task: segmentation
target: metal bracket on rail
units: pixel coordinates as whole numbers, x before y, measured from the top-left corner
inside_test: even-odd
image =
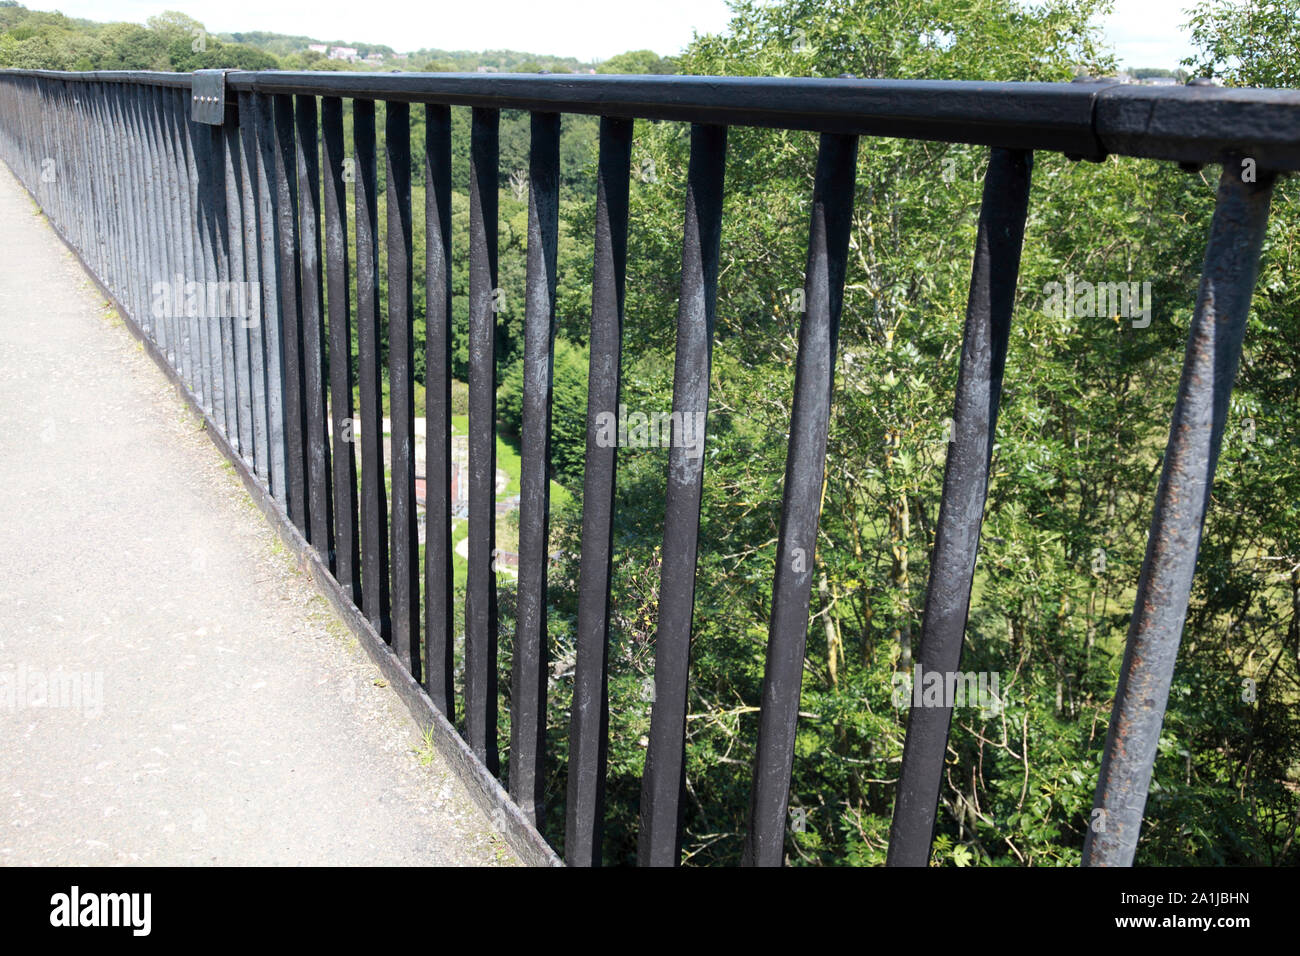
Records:
[[[227,101],[225,79],[229,69],[197,70],[192,75],[191,117],[194,122],[217,126],[226,125],[238,125],[236,100]]]

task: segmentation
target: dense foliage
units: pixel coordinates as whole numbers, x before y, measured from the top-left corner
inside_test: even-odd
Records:
[[[1077,864],[1085,832],[1197,284],[1218,172],[1118,158],[1090,165],[1038,154],[991,490],[962,669],[999,674],[1002,708],[957,710],[940,806],[936,861],[944,865]],[[789,861],[818,864],[883,862],[907,713],[892,702],[893,679],[914,657],[940,490],[985,150],[872,138],[862,144],[793,786]],[[1300,653],[1300,480],[1297,476],[1297,290],[1293,277],[1300,241],[1294,181],[1280,188],[1139,852],[1140,864],[1295,863],[1300,783],[1297,664]],[[686,858],[695,863],[738,859],[752,765],[788,425],[815,136],[731,129],[690,700]],[[740,1],[727,33],[699,38],[677,61],[683,73],[1049,80],[1114,68],[1093,32],[1097,0],[1019,3]],[[632,860],[652,674],[666,451],[620,449],[612,646],[608,863]],[[672,124],[640,125],[632,165],[658,174],[633,179],[623,376],[628,408],[669,409],[688,131]],[[1153,309],[1149,327],[1119,315],[1058,317],[1047,306],[1046,285],[1072,277],[1093,282],[1151,282]],[[1296,17],[1276,17],[1284,36],[1232,66],[1213,70],[1229,82],[1294,84]],[[556,673],[572,672],[573,562],[555,587]],[[553,745],[564,753],[564,680],[554,683]],[[579,338],[587,313],[580,299],[565,300],[563,331]],[[1242,38],[1231,20],[1205,19],[1200,37]],[[577,513],[561,524],[570,554],[577,550]],[[591,209],[582,207],[572,234],[590,234]],[[563,801],[561,764],[550,796]]]

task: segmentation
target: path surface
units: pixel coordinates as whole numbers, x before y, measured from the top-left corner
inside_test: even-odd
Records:
[[[112,312],[7,169],[0,168],[0,486],[7,493],[0,525],[0,864],[486,864],[513,860],[453,773],[423,742],[396,697],[305,575],[298,571],[194,416]]]

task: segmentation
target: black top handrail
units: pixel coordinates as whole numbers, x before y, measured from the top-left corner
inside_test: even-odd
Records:
[[[230,70],[224,78],[228,89],[266,94],[326,95],[378,100],[599,115],[954,142],[1019,149],[1050,150],[1095,160],[1114,154],[1197,164],[1219,163],[1228,152],[1254,158],[1260,167],[1282,171],[1300,170],[1300,90],[1229,88],[1208,85],[1142,86],[1102,78],[1070,83],[780,77],[594,75],[566,74],[344,73]],[[193,74],[140,71],[75,72],[0,70],[0,75],[34,76],[67,81],[126,83],[190,89]]]

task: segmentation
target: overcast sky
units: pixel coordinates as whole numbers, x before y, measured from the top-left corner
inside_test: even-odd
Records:
[[[422,48],[463,50],[506,49],[599,60],[630,49],[651,49],[662,55],[673,55],[691,40],[693,32],[717,32],[727,25],[728,11],[725,0],[479,0],[475,2],[430,0],[218,0],[21,0],[25,6],[101,21],[123,20],[143,23],[149,15],[176,8],[201,21],[211,32],[266,31],[311,36],[323,40],[369,42],[389,45],[399,52]],[[1115,0],[1115,13],[1104,20],[1105,33],[1124,66],[1173,68],[1191,51],[1180,25],[1188,19],[1183,12],[1194,0]]]

